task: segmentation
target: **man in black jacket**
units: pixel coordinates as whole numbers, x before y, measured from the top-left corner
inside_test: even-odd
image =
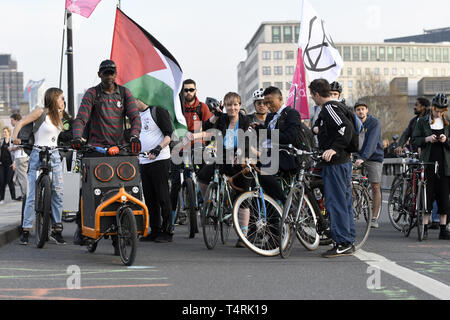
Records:
[[[419,97],[416,101],[414,108],[414,113],[416,116],[410,121],[408,126],[402,135],[398,143],[398,147],[394,150],[397,154],[401,154],[406,144],[409,150],[413,152],[417,152],[417,147],[412,145],[410,142],[415,127],[419,118],[424,116],[429,113],[430,101],[423,97]]]
[[[356,233],[353,214],[351,181],[352,171],[352,165],[349,152],[347,151],[353,134],[355,134],[353,126],[347,117],[344,108],[336,101],[331,99],[330,93],[331,89],[330,85],[326,79],[318,79],[311,82],[309,87],[312,98],[317,105],[321,106],[321,111],[318,118],[319,129],[318,133],[319,149],[325,150],[322,157],[325,162],[322,168],[322,174],[324,185],[324,191],[326,207],[327,211],[330,215],[330,229],[332,238],[335,242],[335,246],[322,255],[327,258],[345,255],[351,255],[354,251],[354,243]]]

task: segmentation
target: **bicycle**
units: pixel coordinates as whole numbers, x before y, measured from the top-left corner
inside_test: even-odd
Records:
[[[255,183],[251,191],[243,192],[236,200],[233,207],[233,224],[236,232],[243,243],[247,247],[252,251],[263,256],[274,256],[278,255],[280,251],[279,246],[286,246],[286,242],[280,242],[279,236],[280,232],[288,232],[291,230],[279,230],[283,211],[278,203],[272,198],[264,193],[258,178],[258,173],[262,175],[261,171],[247,161],[245,166],[246,170],[245,174],[248,174],[250,179],[253,179]],[[239,209],[248,210],[249,214],[248,226],[240,223],[240,218]]]
[[[123,264],[129,266],[133,264],[137,253],[137,235],[147,236],[149,223],[148,209],[142,200],[142,192],[140,185],[139,164],[136,155],[128,153],[127,146],[120,146],[108,148],[85,146],[77,153],[77,163],[76,170],[81,173],[81,197],[80,202],[82,235],[87,237],[87,248],[90,253],[95,253],[99,241],[112,237],[116,239],[120,257]],[[95,152],[107,155],[106,157],[83,157],[86,153]]]
[[[303,160],[301,164],[299,173],[287,184],[288,194],[284,207],[279,229],[283,231],[279,235],[279,243],[286,243],[286,246],[280,246],[280,256],[285,259],[289,257],[293,246],[293,234],[295,234],[300,243],[308,250],[312,251],[318,248],[321,240],[321,234],[325,233],[321,226],[325,225],[323,221],[319,224],[318,219],[323,220],[322,213],[316,201],[313,189],[310,183],[311,177],[307,170],[307,161]],[[306,156],[316,160],[320,159],[322,153],[317,151],[311,152],[297,149],[291,145],[285,146],[280,145],[283,151],[289,152],[291,154],[298,157],[302,157]]]
[[[43,248],[48,239],[50,231],[51,208],[52,179],[51,174],[52,170],[50,162],[52,153],[60,151],[69,151],[69,149],[65,147],[54,147],[23,144],[17,146],[26,149],[33,149],[39,151],[40,164],[37,171],[38,176],[35,182],[35,205],[36,237],[35,241],[37,248]]]

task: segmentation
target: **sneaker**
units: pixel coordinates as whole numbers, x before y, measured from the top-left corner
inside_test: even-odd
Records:
[[[154,241],[157,243],[164,243],[173,242],[173,238],[172,235],[169,234],[165,232],[158,235]]]
[[[29,231],[23,231],[20,237],[19,243],[22,245],[27,245],[29,240],[28,241],[29,235]]]
[[[336,244],[333,248],[329,250],[322,254],[323,257],[329,258],[341,256],[348,256],[353,254],[355,250],[355,249],[354,245],[350,244],[346,245],[338,245]]]
[[[62,236],[61,232],[57,232],[53,230],[50,235],[49,240],[51,240],[55,242],[57,244],[61,245],[65,245],[66,243]]]
[[[450,232],[446,230],[441,230],[439,234],[439,239],[442,240],[450,240]]]
[[[0,204],[4,204],[6,202],[4,200],[0,200]]]
[[[371,223],[371,228],[375,228],[375,229],[379,228],[378,219],[376,218],[372,218]]]
[[[241,239],[238,239],[235,246],[237,248],[244,248],[246,247],[244,243]]]

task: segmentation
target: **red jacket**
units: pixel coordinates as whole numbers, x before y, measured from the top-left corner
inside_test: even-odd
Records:
[[[196,97],[194,102],[192,106],[189,106],[185,101],[184,110],[184,114],[186,119],[188,131],[195,133],[197,132],[201,132],[202,128],[202,123],[207,121],[212,117],[212,113],[210,111],[208,106],[204,103],[200,102],[198,98]],[[200,111],[201,115],[201,119],[197,112],[198,105],[201,105]]]

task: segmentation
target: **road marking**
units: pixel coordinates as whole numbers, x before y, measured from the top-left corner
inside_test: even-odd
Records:
[[[384,257],[380,255],[362,250],[358,250],[354,255],[359,259],[371,266],[376,267],[385,272],[410,284],[435,297],[442,300],[450,300],[450,287],[447,285],[436,280],[404,267],[400,266]]]

